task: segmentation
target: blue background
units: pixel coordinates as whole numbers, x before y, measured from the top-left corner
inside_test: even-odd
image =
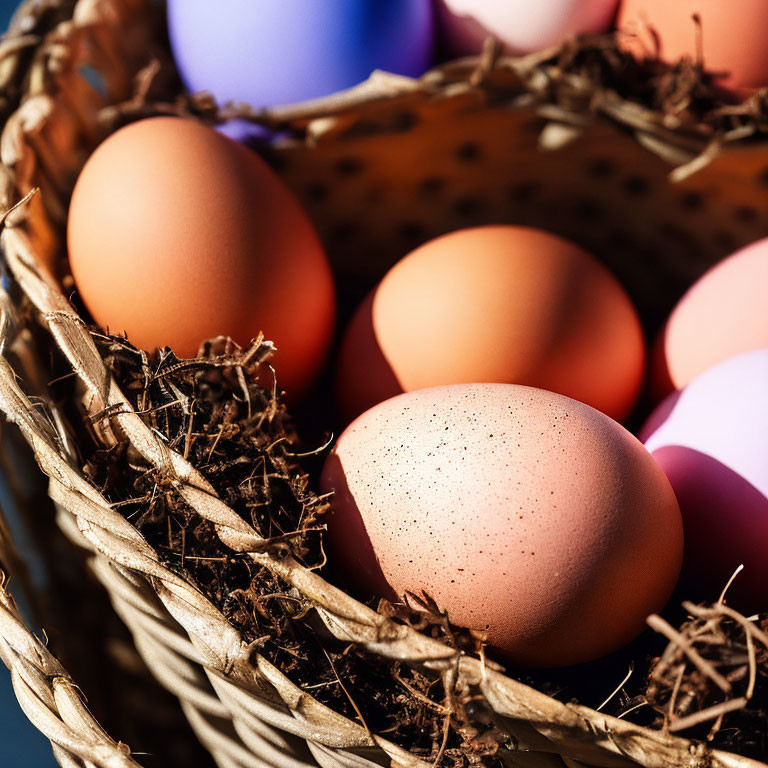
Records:
[[[0,662],[0,765],[4,768],[54,768],[57,764],[52,755],[50,744],[26,719],[19,707],[12,690],[9,673]],[[5,30],[12,14],[18,4],[17,0],[0,0],[0,29]],[[0,501],[4,502],[3,509],[13,514],[7,499],[0,486]]]

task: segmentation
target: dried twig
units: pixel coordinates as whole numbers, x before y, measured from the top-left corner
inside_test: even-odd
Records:
[[[732,686],[710,663],[699,654],[686,637],[672,627],[658,615],[654,614],[648,617],[647,622],[652,629],[662,634],[679,647],[699,670],[708,677],[725,693],[730,693]]]
[[[669,728],[670,732],[679,732],[737,710],[742,709],[746,706],[748,700],[744,697],[739,697],[705,709],[683,718],[679,718],[671,722]]]

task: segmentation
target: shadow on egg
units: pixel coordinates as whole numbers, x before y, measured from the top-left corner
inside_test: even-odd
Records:
[[[670,419],[684,391],[679,389],[661,402],[652,413],[638,434],[640,441],[644,443],[659,429]]]
[[[648,363],[647,380],[648,393],[654,403],[660,402],[676,390],[668,365],[666,348],[668,331],[669,327],[667,323],[657,335],[650,348]]]
[[[727,594],[727,602],[747,614],[766,610],[768,603],[765,593],[765,585],[768,581],[768,561],[765,556],[765,543],[768,539],[768,498],[743,477],[719,461],[701,452],[683,446],[666,446],[654,450],[653,455],[668,477],[680,503],[685,533],[685,551],[681,585],[687,598],[714,601],[738,566],[742,563],[745,567],[734,581]]]
[[[403,388],[381,349],[374,326],[373,313],[374,291],[369,294],[355,314],[347,330],[339,355],[337,370],[337,399],[338,411],[345,425],[373,406],[390,398],[403,393]]]
[[[385,598],[394,602],[400,599],[389,584],[380,566],[364,522],[349,487],[342,462],[336,454],[332,452],[324,465],[322,483],[324,490],[332,490],[334,495],[328,521],[328,533],[325,540],[329,566],[333,576],[344,581],[358,597],[365,599],[374,598]]]

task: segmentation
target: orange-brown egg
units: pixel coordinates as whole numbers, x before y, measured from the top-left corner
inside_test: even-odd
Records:
[[[480,630],[487,628],[489,641],[517,664],[559,666],[589,660],[620,648],[642,630],[647,614],[661,609],[675,585],[681,564],[683,536],[679,507],[666,476],[638,440],[606,415],[569,398],[529,387],[500,384],[471,384],[431,388],[401,395],[368,410],[343,432],[323,471],[323,489],[334,493],[328,527],[329,560],[362,595],[400,599],[408,592],[427,591],[456,624]]]
[[[701,54],[704,69],[723,75],[718,82],[733,89],[758,88],[768,85],[768,48],[765,37],[768,26],[768,0],[739,0],[735,3],[722,0],[622,0],[617,22],[620,44],[639,57],[658,57],[673,64],[685,56],[696,62]],[[694,16],[698,17],[700,24],[695,21]]]
[[[431,386],[472,382],[518,383],[547,389],[578,399],[620,420],[632,409],[642,381],[645,352],[641,323],[626,293],[605,267],[576,245],[549,233],[524,227],[488,226],[457,231],[426,243],[395,265],[359,309],[346,332],[338,362],[337,387],[340,413],[350,419],[381,401],[398,394]]]
[[[77,289],[96,322],[114,332],[125,332],[131,343],[148,350],[167,345],[183,358],[195,355],[202,340],[225,334],[243,346],[261,332],[278,346],[274,361],[279,383],[294,398],[308,386],[322,364],[329,345],[335,314],[335,294],[329,265],[315,230],[294,196],[256,154],[194,120],[161,117],[143,120],[120,129],[97,148],[86,164],[76,184],[69,213],[68,242],[70,265]]]

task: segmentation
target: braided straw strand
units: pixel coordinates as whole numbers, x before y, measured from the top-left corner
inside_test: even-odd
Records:
[[[35,637],[26,624],[9,589],[12,545],[6,525],[0,517],[0,658],[10,671],[14,691],[21,707],[30,722],[50,740],[57,760],[62,766],[76,768],[139,768],[126,745],[116,742],[107,735],[89,712],[78,687],[41,641]]]

